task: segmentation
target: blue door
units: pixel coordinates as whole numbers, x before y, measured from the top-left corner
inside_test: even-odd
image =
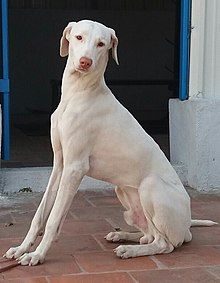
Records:
[[[189,58],[190,44],[191,22],[190,15],[191,17],[191,0],[181,0],[181,4],[180,23],[180,51],[179,58],[180,62],[179,75],[179,99],[182,100],[186,100],[188,97],[189,74]]]
[[[7,160],[9,160],[10,156],[10,130],[9,107],[9,103],[10,99],[9,92],[9,84],[8,51],[8,15],[7,0],[1,0],[1,26],[2,32],[1,30],[2,39],[1,50],[2,54],[1,59],[2,57],[1,75],[0,82],[0,89],[2,105],[2,159]]]

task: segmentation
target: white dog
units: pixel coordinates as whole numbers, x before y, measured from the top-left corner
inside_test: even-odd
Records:
[[[172,252],[174,248],[178,247],[192,239],[190,226],[195,225],[209,226],[216,223],[208,220],[191,220],[190,199],[175,171],[157,144],[142,128],[131,114],[119,103],[105,83],[104,74],[108,60],[108,53],[111,48],[113,58],[118,65],[117,52],[118,41],[114,30],[96,22],[85,20],[77,22],[71,22],[64,30],[60,46],[60,55],[68,57],[62,80],[62,94],[60,103],[51,118],[51,138],[54,155],[54,167],[46,191],[31,224],[30,229],[20,246],[10,248],[5,254],[5,258],[15,258],[23,265],[35,265],[43,262],[52,242],[57,236],[82,179],[86,175],[117,185],[116,194],[125,208],[124,217],[128,224],[136,227],[140,232],[136,233],[120,232],[111,232],[105,237],[108,241],[131,240],[141,244],[135,245],[121,245],[114,250],[118,257],[125,258]],[[31,246],[45,226],[45,230],[42,241],[34,252],[29,252]]]

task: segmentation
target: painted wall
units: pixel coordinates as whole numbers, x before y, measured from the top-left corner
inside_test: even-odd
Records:
[[[200,191],[215,191],[220,192],[220,95],[220,85],[219,81],[220,73],[220,35],[219,31],[220,23],[220,0],[215,0],[211,1],[207,0],[192,0],[192,19],[191,24],[193,27],[191,34],[191,46],[189,95],[189,99],[183,102],[176,99],[170,99],[170,149],[171,161],[174,166],[178,168],[178,172],[184,183]]]
[[[88,18],[100,21],[116,29],[119,40],[119,57],[120,65],[118,68],[111,59],[106,75],[107,79],[172,79],[173,75],[165,69],[165,65],[172,70],[173,62],[173,47],[164,39],[168,38],[170,41],[174,41],[174,12],[160,11],[148,12],[150,11],[95,11],[39,10],[19,10],[9,10],[10,67],[11,81],[12,113],[28,113],[28,109],[33,109],[45,111],[50,111],[52,99],[50,80],[55,79],[60,79],[66,61],[59,56],[59,41],[64,27],[70,21]],[[137,118],[143,120],[160,119],[168,115],[167,106],[169,97],[173,95],[166,86],[121,86],[119,87],[112,87],[114,93],[121,102],[134,113]]]
[[[219,148],[220,136],[220,111],[220,100],[210,99],[192,99],[183,102],[176,99],[170,99],[170,149],[171,163],[172,163],[184,184],[201,191],[211,191],[220,190],[220,152]]]

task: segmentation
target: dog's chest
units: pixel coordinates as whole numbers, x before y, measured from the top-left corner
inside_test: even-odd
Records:
[[[60,133],[66,134],[70,133],[76,135],[77,133],[82,131],[89,127],[87,126],[92,124],[91,123],[91,110],[89,106],[85,103],[80,102],[76,103],[73,102],[75,101],[65,101],[61,102],[56,110],[52,115],[51,120],[51,125],[52,127],[57,129]]]

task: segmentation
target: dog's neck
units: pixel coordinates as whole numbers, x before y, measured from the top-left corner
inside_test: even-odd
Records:
[[[67,60],[67,63],[63,74],[62,83],[62,92],[61,101],[68,100],[72,98],[73,96],[76,97],[79,95],[80,97],[93,94],[94,93],[98,94],[99,93],[105,92],[107,88],[104,77],[104,73],[106,68],[107,62],[102,66],[97,67],[99,68],[94,69],[94,71],[87,74],[83,74],[77,71],[76,71],[74,67],[70,67],[71,65],[69,60]]]

